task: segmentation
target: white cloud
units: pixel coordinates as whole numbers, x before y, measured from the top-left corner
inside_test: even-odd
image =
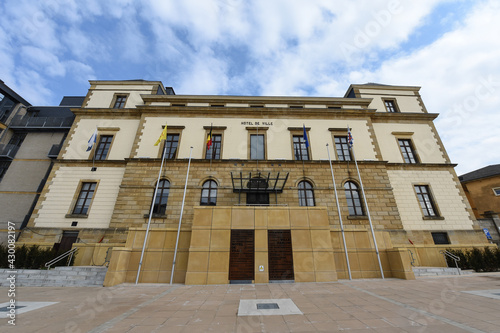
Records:
[[[20,53],[25,63],[27,63],[30,67],[35,68],[49,76],[63,76],[66,74],[64,65],[60,63],[58,57],[52,53],[46,50],[37,47],[29,46],[23,46]]]
[[[500,120],[495,111],[499,105],[500,78],[492,75],[499,72],[500,40],[492,35],[500,29],[498,21],[499,5],[492,0],[473,3],[449,0],[361,0],[354,2],[323,0],[255,0],[251,2],[239,0],[153,0],[149,1],[117,0],[103,1],[49,0],[40,3],[24,0],[6,0],[0,7],[5,13],[0,22],[0,76],[28,100],[40,103],[54,99],[59,101],[64,92],[53,93],[62,81],[80,86],[84,95],[90,78],[128,77],[161,80],[181,94],[226,94],[303,95],[342,96],[350,83],[378,82],[390,84],[421,85],[423,98],[430,112],[441,112],[436,124],[453,161],[463,164],[458,170],[466,171],[498,160],[493,124]],[[447,32],[433,43],[416,50],[412,42],[422,25],[429,23],[433,13],[440,5],[449,3],[470,6],[468,18],[461,23],[454,14],[439,16]],[[479,149],[464,133],[482,142]],[[483,156],[476,161],[464,160],[462,156]]]
[[[442,114],[435,122],[453,163],[458,161],[457,173],[461,174],[486,165],[499,163],[500,155],[497,141],[488,139],[496,137],[497,126],[500,121],[498,110],[500,103],[500,61],[500,39],[490,37],[493,31],[500,31],[500,22],[496,19],[500,9],[500,4],[494,1],[480,3],[456,30],[447,33],[432,44],[412,54],[387,61],[377,71],[360,71],[351,73],[351,79],[360,82],[375,81],[384,83],[422,86],[421,94],[429,112]]]

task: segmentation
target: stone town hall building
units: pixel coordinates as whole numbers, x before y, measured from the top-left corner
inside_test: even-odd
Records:
[[[385,277],[413,278],[412,266],[445,266],[439,251],[446,248],[462,248],[487,244],[485,236],[478,227],[449,158],[433,123],[438,114],[427,111],[419,94],[419,87],[372,84],[351,85],[343,97],[290,97],[177,95],[158,81],[90,81],[91,86],[81,107],[72,109],[76,117],[26,229],[21,234],[20,243],[79,248],[76,264],[85,265],[110,263],[105,285],[135,281],[151,205],[153,213],[139,282],[169,282],[189,157],[192,155],[173,283],[220,284],[242,281],[261,283],[278,280],[293,280],[297,282],[331,281],[348,278],[344,248],[328,156],[330,152],[350,264],[353,278],[376,278],[381,276],[367,213],[369,209]],[[352,153],[348,147],[348,125],[354,139],[353,151],[358,163],[367,203],[366,207]],[[155,200],[152,204],[165,144],[167,153]],[[97,139],[92,149],[86,152],[88,139],[97,131]],[[167,124],[167,140],[155,144]],[[210,131],[213,143],[209,150],[206,144]],[[305,145],[304,130],[310,146]]]

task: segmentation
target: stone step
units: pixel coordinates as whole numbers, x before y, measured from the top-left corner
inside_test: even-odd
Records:
[[[431,276],[452,275],[460,275],[471,274],[471,271],[463,271],[460,269],[455,268],[451,267],[413,267],[413,271],[416,277],[417,276]]]
[[[63,266],[48,270],[19,269],[14,273],[6,269],[0,269],[0,286],[8,286],[10,282],[7,279],[10,275],[15,274],[16,280],[16,286],[93,286],[102,286],[104,281],[107,270],[107,267],[97,266]]]

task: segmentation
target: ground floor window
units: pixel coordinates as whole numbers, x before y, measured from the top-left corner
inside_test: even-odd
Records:
[[[450,244],[450,242],[448,236],[446,232],[433,232],[431,233],[434,241],[434,244],[438,245],[441,244]]]

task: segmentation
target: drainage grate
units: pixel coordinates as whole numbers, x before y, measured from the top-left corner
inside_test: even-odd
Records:
[[[277,303],[258,303],[260,304],[256,304],[258,310],[263,309],[279,309],[279,307]]]

